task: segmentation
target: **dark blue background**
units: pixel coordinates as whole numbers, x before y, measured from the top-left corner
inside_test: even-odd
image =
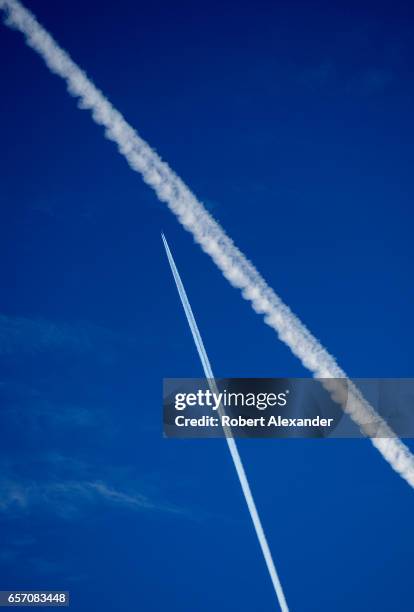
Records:
[[[224,441],[174,441],[161,438],[161,378],[201,376],[201,370],[163,251],[159,232],[165,231],[191,300],[217,376],[298,376],[309,375],[231,287],[158,199],[129,168],[86,112],[80,112],[62,83],[24,43],[21,35],[2,27],[0,230],[0,395],[1,403],[0,552],[1,588],[70,589],[73,610],[234,611],[275,609],[275,599]],[[353,377],[412,376],[413,247],[413,12],[405,3],[251,2],[52,2],[32,0],[28,6],[146,140],[181,175],[274,288]],[[292,611],[412,610],[413,490],[394,473],[367,440],[249,440],[239,445]]]

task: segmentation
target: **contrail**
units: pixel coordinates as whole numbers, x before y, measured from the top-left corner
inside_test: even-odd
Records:
[[[322,379],[348,379],[347,374],[338,366],[337,362],[267,284],[259,273],[234,244],[221,227],[206,210],[183,182],[134,130],[80,69],[27,9],[17,0],[0,0],[0,7],[5,13],[5,24],[24,33],[27,44],[41,56],[51,71],[64,79],[71,95],[79,99],[80,108],[89,109],[95,122],[104,126],[107,138],[114,141],[132,169],[141,174],[145,182],[153,188],[160,200],[166,202],[179,221],[210,256],[231,284],[241,290],[244,298],[249,301],[256,312],[263,315],[266,323],[277,332],[278,336],[316,377]],[[414,457],[400,439],[393,433],[351,382],[347,380],[348,388],[348,402],[342,407],[365,433],[365,424],[374,418],[382,424],[382,438],[371,438],[372,443],[400,476],[414,488]]]
[[[235,441],[231,436],[231,431],[229,427],[225,426],[224,431],[229,450],[236,470],[243,493],[269,573],[282,612],[288,612],[288,607],[282,587],[261,522],[240,456]],[[211,392],[218,394],[218,391],[210,363],[194,316],[184,287],[164,234],[162,234],[162,238],[172,272],[177,288],[196,347],[202,364],[205,376],[208,380]],[[221,404],[218,411],[220,416],[224,415]]]

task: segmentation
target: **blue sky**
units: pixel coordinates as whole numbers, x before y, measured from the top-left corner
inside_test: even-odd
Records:
[[[159,233],[166,234],[196,314],[215,373],[219,376],[307,376],[307,372],[232,288],[102,134],[18,34],[2,27],[2,158],[0,182],[0,388],[2,445],[0,453],[0,588],[70,589],[73,609],[107,611],[138,608],[148,611],[273,610],[276,602],[224,441],[178,441],[162,439],[161,399],[162,377],[200,377],[201,369],[173,284]],[[318,2],[138,3],[128,0],[112,4],[32,0],[28,6],[130,122],[191,187],[269,282],[353,377],[412,377],[413,228],[413,73],[412,8],[397,2],[380,5]],[[244,440],[240,446],[291,610],[410,610],[413,493],[366,440]]]

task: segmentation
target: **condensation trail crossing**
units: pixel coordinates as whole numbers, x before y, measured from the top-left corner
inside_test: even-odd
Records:
[[[282,587],[262,525],[239,453],[235,441],[231,436],[231,432],[228,427],[224,427],[227,444],[236,470],[243,493],[270,576],[282,612],[288,612],[288,607]],[[218,391],[210,363],[191,307],[184,287],[167,242],[165,237],[162,233],[162,237],[171,269],[186,316],[203,368],[205,376],[208,380],[211,392],[218,394]],[[221,417],[223,414],[223,410],[220,404],[218,411]]]
[[[70,94],[79,99],[79,108],[90,110],[94,121],[105,128],[106,137],[116,143],[120,152],[134,171],[140,174],[145,182],[153,189],[160,200],[166,203],[183,227],[192,234],[195,240],[212,259],[232,286],[240,289],[244,298],[250,302],[255,312],[264,316],[264,322],[275,331],[280,339],[315,377],[321,379],[348,379],[347,375],[338,365],[334,357],[329,353],[290,309],[270,287],[252,264],[235,245],[223,229],[213,218],[185,184],[125,120],[87,76],[18,0],[0,0],[0,10],[5,11],[5,24],[22,32],[28,45],[41,56],[50,70],[65,81]],[[396,472],[414,488],[414,457],[408,448],[376,413],[352,382],[347,380],[348,400],[342,407],[367,436],[366,424],[376,420],[382,430],[382,437],[371,438],[371,442]]]

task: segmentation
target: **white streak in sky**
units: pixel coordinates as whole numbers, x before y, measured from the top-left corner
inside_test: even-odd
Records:
[[[141,174],[145,182],[153,188],[160,200],[166,202],[179,221],[210,256],[231,284],[241,290],[244,298],[249,301],[256,312],[263,315],[266,323],[276,331],[279,337],[314,375],[319,379],[334,378],[348,378],[336,361],[266,283],[259,273],[234,244],[221,227],[205,209],[183,182],[144,140],[137,133],[54,40],[29,11],[17,0],[0,0],[0,8],[6,12],[6,25],[22,32],[27,42],[43,59],[51,71],[64,79],[71,95],[78,98],[80,108],[89,109],[95,122],[105,127],[106,137],[115,142],[132,169]],[[408,449],[382,421],[382,438],[371,438],[372,443],[400,476],[414,488],[414,458]],[[366,423],[380,418],[354,385],[348,380],[348,402],[342,407],[363,431]]]
[[[231,431],[229,427],[225,426],[223,428],[228,446],[253,523],[256,533],[276,594],[282,612],[288,612],[288,608],[282,587],[261,522],[239,453],[235,441],[231,436]],[[194,316],[184,287],[167,242],[164,235],[162,234],[163,241],[171,269],[186,316],[203,368],[205,376],[208,380],[211,392],[218,397],[218,391],[210,363]],[[221,404],[218,410],[220,417],[224,414]]]

